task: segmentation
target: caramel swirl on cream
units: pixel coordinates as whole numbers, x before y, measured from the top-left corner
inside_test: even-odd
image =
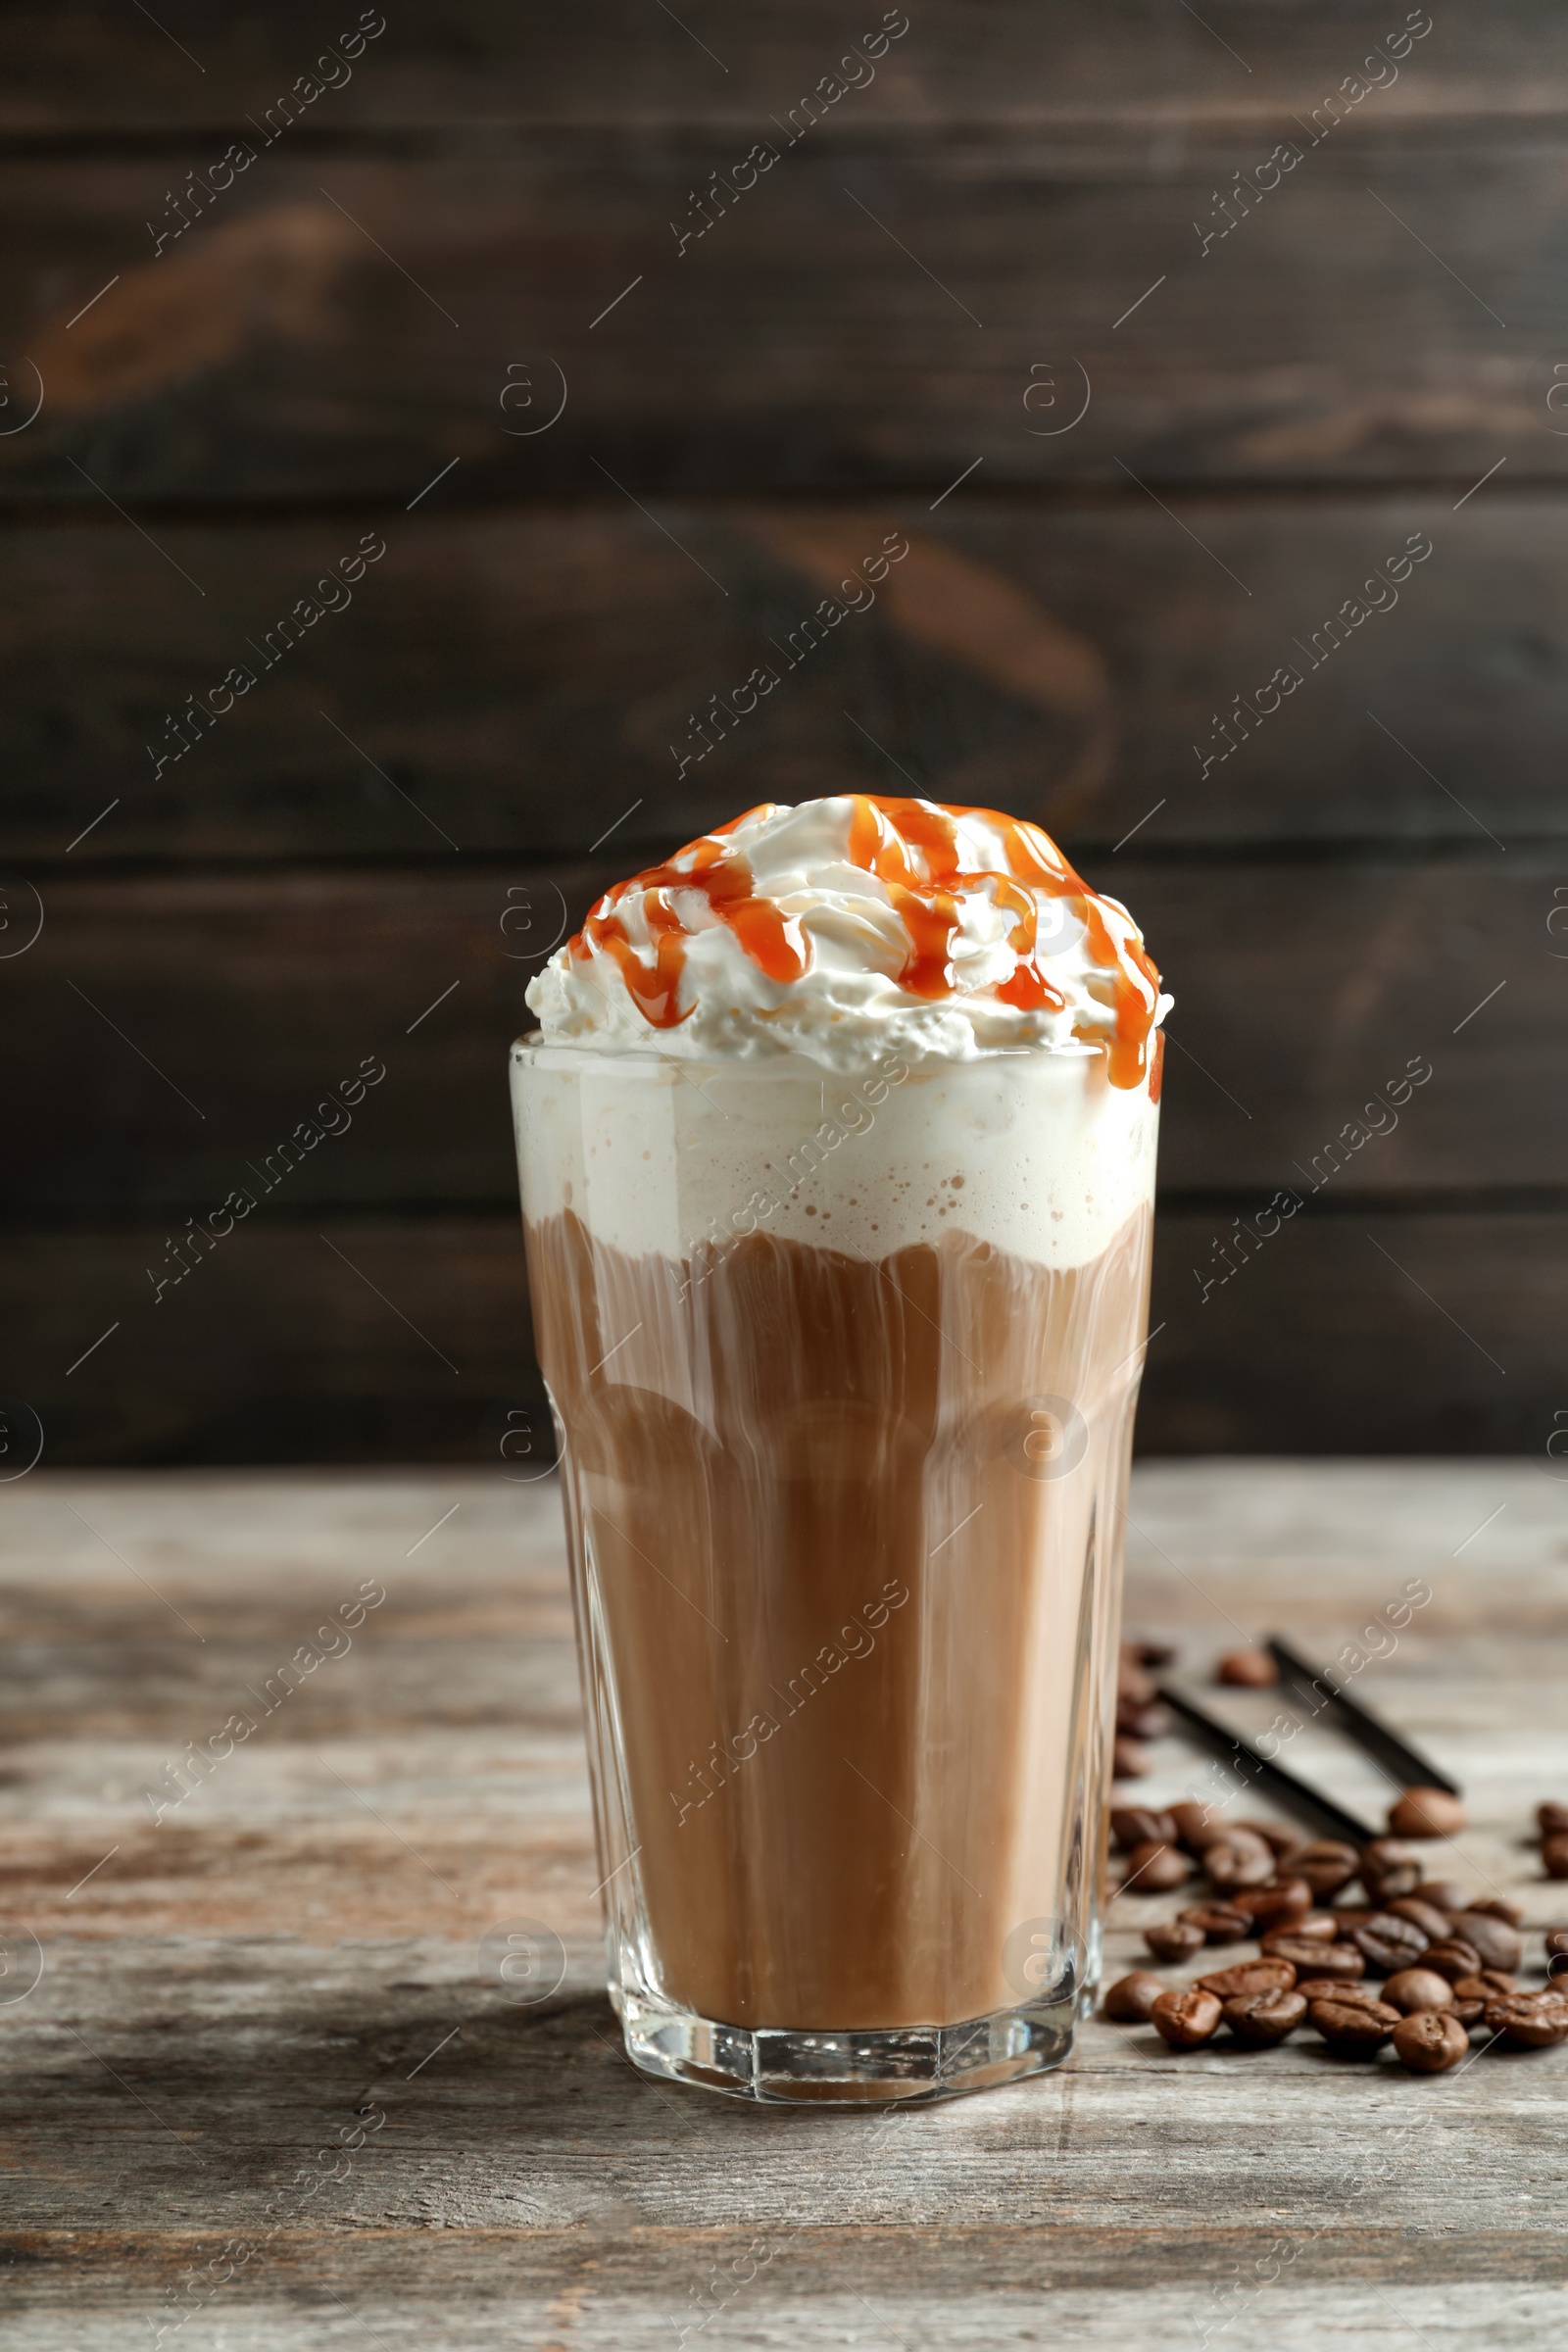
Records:
[[[763,803],[607,893],[526,991],[547,1043],[700,1057],[800,1053],[839,1070],[890,1050],[919,1058],[957,1059],[1032,1049],[1103,1055],[1114,1087],[1158,1086],[1158,1023],[1169,1004],[1127,909],[1089,888],[1040,826],[996,811],[909,800],[848,794],[789,807]]]

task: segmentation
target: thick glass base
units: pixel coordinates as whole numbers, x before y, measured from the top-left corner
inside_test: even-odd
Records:
[[[755,2102],[865,2107],[893,2103],[918,2103],[996,2087],[1058,2066],[1070,2053],[1076,2002],[1071,1992],[953,2026],[834,2031],[741,2028],[709,2020],[627,1989],[619,2000],[627,2054],[641,2071]]]

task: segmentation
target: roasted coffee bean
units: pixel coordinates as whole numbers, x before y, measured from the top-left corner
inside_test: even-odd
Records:
[[[1200,1855],[1207,1844],[1227,1834],[1228,1825],[1222,1813],[1201,1803],[1186,1799],[1169,1808],[1179,1842],[1190,1854]]]
[[[1178,1913],[1179,1920],[1201,1930],[1208,1944],[1222,1945],[1249,1938],[1253,1933],[1252,1923],[1247,1915],[1227,1905],[1211,1904],[1189,1907]]]
[[[1310,1912],[1312,1904],[1311,1892],[1304,1880],[1276,1880],[1259,1887],[1239,1889],[1227,1899],[1250,1918],[1258,1934],[1293,1923]]]
[[[1415,1896],[1394,1898],[1384,1907],[1396,1916],[1411,1921],[1434,1941],[1446,1938],[1449,1933],[1449,1924],[1446,1914],[1431,1902]]]
[[[1468,2030],[1483,2020],[1486,2002],[1481,1996],[1460,1995],[1456,1992],[1451,2014]]]
[[[1262,1939],[1266,1946],[1276,1934],[1298,1939],[1302,1938],[1324,1943],[1335,1941],[1340,1934],[1340,1921],[1333,1912],[1309,1910],[1294,1916],[1265,1931]]]
[[[1542,1995],[1516,1995],[1489,2001],[1484,2013],[1485,2026],[1493,2033],[1501,2034],[1512,2047],[1539,2048],[1554,2046],[1568,2037],[1568,2003]]]
[[[1222,2001],[1212,1992],[1200,1988],[1166,1991],[1153,2004],[1150,2019],[1170,2048],[1180,2051],[1200,2047],[1212,2038],[1219,2026],[1222,2013]]]
[[[1422,1966],[1434,1970],[1447,1978],[1450,1983],[1477,1975],[1483,1965],[1479,1951],[1466,1940],[1451,1936],[1432,1943],[1420,1956]]]
[[[1242,1963],[1202,1976],[1196,1981],[1200,1988],[1213,1993],[1222,2000],[1250,1993],[1270,1990],[1288,1990],[1294,1988],[1297,1973],[1295,1966],[1281,1958],[1271,1957]]]
[[[1278,1683],[1280,1670],[1272,1656],[1265,1651],[1254,1648],[1246,1648],[1223,1654],[1216,1663],[1216,1679],[1220,1684],[1235,1687],[1261,1689],[1272,1687]]]
[[[1291,1856],[1291,1872],[1305,1879],[1318,1897],[1332,1896],[1356,1876],[1358,1856],[1354,1846],[1337,1840],[1319,1839],[1294,1849]]]
[[[1469,1895],[1453,1881],[1424,1881],[1421,1886],[1419,1898],[1446,1914],[1469,1908]]]
[[[1235,1823],[1237,1828],[1247,1830],[1263,1838],[1273,1850],[1277,1859],[1291,1855],[1303,1841],[1302,1833],[1286,1824],[1265,1820],[1249,1818]]]
[[[1308,2019],[1331,2048],[1346,2054],[1370,2057],[1389,2039],[1401,2021],[1400,2012],[1384,2002],[1350,2003],[1322,1998],[1309,2004]]]
[[[1111,1809],[1109,1816],[1110,1835],[1122,1852],[1130,1853],[1140,1845],[1151,1842],[1175,1843],[1175,1832],[1168,1813],[1142,1806],[1118,1806]]]
[[[1340,1980],[1360,1979],[1366,1972],[1366,1959],[1353,1944],[1292,1936],[1281,1930],[1265,1938],[1262,1947],[1265,1957],[1289,1962],[1301,1975],[1311,1975]]]
[[[1170,1988],[1163,1980],[1148,1970],[1130,1973],[1107,1988],[1102,2003],[1102,2015],[1112,2023],[1148,2023],[1155,2000],[1163,1996]]]
[[[1250,2046],[1271,2046],[1283,2041],[1304,2020],[1307,2003],[1296,1990],[1269,1990],[1233,1996],[1224,2002],[1222,2013],[1224,2023],[1237,2039]]]
[[[1524,1906],[1498,1896],[1472,1901],[1467,1907],[1470,1912],[1497,1919],[1517,1929],[1522,1925],[1524,1917]]]
[[[1419,1967],[1413,1967],[1391,1974],[1383,1987],[1383,1996],[1387,2002],[1406,2015],[1424,2011],[1444,2011],[1453,2008],[1456,1996],[1455,1990],[1446,1979],[1434,1971]]]
[[[1568,1833],[1568,1804],[1547,1800],[1538,1806],[1536,1818],[1538,1830],[1542,1837]]]
[[[1409,1966],[1426,1952],[1432,1939],[1415,1924],[1391,1913],[1375,1912],[1365,1923],[1352,1931],[1349,1939],[1363,1955],[1371,1971],[1376,1974],[1390,1974]]]
[[[1292,1916],[1303,1916],[1313,1908],[1312,1890],[1307,1882],[1288,1870],[1277,1870],[1272,1878],[1257,1887],[1245,1890],[1237,1899],[1243,1907],[1250,1909],[1254,1915],[1262,1913],[1278,1902],[1288,1903]]]
[[[1144,1938],[1151,1952],[1162,1962],[1173,1963],[1190,1957],[1204,1946],[1205,1937],[1201,1930],[1177,1920],[1151,1925],[1144,1930]]]
[[[1152,1763],[1143,1743],[1118,1733],[1113,1741],[1113,1774],[1116,1780],[1127,1780],[1147,1777],[1152,1770]]]
[[[1156,1688],[1153,1679],[1139,1662],[1123,1653],[1118,1663],[1117,1676],[1117,1699],[1135,1705],[1148,1705],[1155,1699]]]
[[[1396,1838],[1425,1838],[1453,1837],[1467,1825],[1463,1803],[1455,1796],[1442,1789],[1419,1787],[1405,1789],[1389,1809],[1389,1829]]]
[[[1298,1977],[1295,1988],[1310,2005],[1318,1999],[1352,2005],[1380,2006],[1377,1994],[1366,1984],[1348,1982],[1341,1982],[1322,1976]]]
[[[1544,1840],[1542,1851],[1543,1863],[1547,1876],[1555,1880],[1568,1879],[1568,1834],[1558,1833],[1548,1837]]]
[[[1456,1980],[1453,1988],[1456,1998],[1479,1998],[1485,2000],[1511,1997],[1521,1992],[1517,1979],[1507,1972],[1486,1969],[1473,1976]]]
[[[1509,1924],[1473,1908],[1468,1911],[1453,1915],[1449,1923],[1450,1935],[1472,1945],[1479,1954],[1483,1966],[1511,1972],[1517,1970],[1522,1957],[1523,1943],[1519,1931]]]
[[[1275,1869],[1273,1853],[1265,1841],[1251,1833],[1234,1829],[1204,1847],[1201,1857],[1202,1866],[1212,1886],[1222,1893],[1260,1886],[1273,1878]]]
[[[1357,1873],[1363,1886],[1375,1905],[1392,1898],[1413,1893],[1421,1881],[1422,1869],[1420,1858],[1398,1840],[1386,1838],[1372,1841],[1361,1853]]]
[[[1409,2070],[1421,2073],[1440,2073],[1452,2067],[1468,2051],[1468,2033],[1455,2015],[1427,2010],[1407,2015],[1394,2030],[1391,2039],[1396,2057]]]
[[[1548,1962],[1555,1957],[1568,1958],[1568,1927],[1550,1927],[1544,1931],[1544,1945]]]
[[[1373,1906],[1357,1906],[1336,1905],[1333,1913],[1339,1933],[1343,1936],[1365,1924],[1374,1914]],[[1384,1906],[1378,1905],[1376,1909],[1381,1910]]]
[[[1162,1841],[1149,1841],[1136,1846],[1128,1855],[1128,1871],[1123,1883],[1125,1890],[1147,1893],[1168,1890],[1183,1884],[1190,1877],[1192,1864],[1180,1850]]]

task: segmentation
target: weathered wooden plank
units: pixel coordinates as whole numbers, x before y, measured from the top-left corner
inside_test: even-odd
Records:
[[[846,48],[882,24],[880,5],[853,24],[831,0],[756,7],[734,21],[686,11],[682,29],[627,0],[608,0],[568,22],[542,12],[524,19],[494,0],[409,1],[353,63],[353,81],[314,102],[301,121],[314,140],[345,139],[377,128],[540,123],[609,129],[684,123],[755,133],[758,121],[813,88]],[[882,117],[910,126],[975,119],[1054,124],[1088,114],[1159,123],[1197,110],[1240,122],[1309,108],[1401,25],[1408,12],[1373,3],[1282,13],[1255,0],[1218,0],[1200,27],[1153,0],[1066,1],[1044,24],[1026,0],[999,0],[986,11],[983,37],[958,0],[930,0],[879,65],[875,101]],[[0,128],[18,139],[242,128],[366,13],[347,5],[325,29],[319,7],[284,0],[263,12],[234,10],[214,23],[172,7],[159,16],[172,37],[83,5],[10,10],[0,32]],[[1565,51],[1556,16],[1520,0],[1455,0],[1386,94],[1389,111],[1512,113],[1526,119],[1547,111]]]
[[[1327,2236],[1317,2278],[1400,2279],[1424,2250],[1394,2242],[1453,2224],[1459,2246],[1448,2278],[1495,2275],[1514,2252],[1535,2280],[1562,2280],[1568,2259],[1550,2216],[1521,2216],[1517,2181],[1535,2173],[1543,2205],[1564,2182],[1558,2102],[1568,2063],[1554,2052],[1477,2065],[1426,2097],[1394,2063],[1348,2068],[1303,2040],[1277,2051],[1097,2065],[1087,2050],[1066,2074],[897,2122],[759,2112],[637,2082],[615,2044],[608,2001],[576,1991],[532,2018],[451,1979],[388,2001],[386,1955],[270,1955],[249,1968],[262,2016],[245,2019],[233,1960],[215,1988],[184,1973],[189,2045],[159,2048],[178,2016],[134,2016],[98,2042],[104,2060],[154,2103],[151,2118],[38,2008],[6,2101],[18,2150],[31,2157],[48,2128],[43,2098],[80,2167],[75,2184],[35,2180],[13,2225],[29,2232],[53,2214],[80,2214],[117,2142],[137,2152],[114,2205],[153,2258],[212,2224],[220,2199],[241,2231],[366,2102],[388,2118],[345,2176],[283,2220],[302,2252],[323,2221],[391,2284],[416,2263],[404,2233],[422,2226],[472,2231],[466,2257],[416,2264],[432,2286],[447,2276],[523,2287],[561,2258],[558,2232],[574,2226],[597,2241],[616,2215],[664,2258],[700,2256],[705,2235],[751,2229],[820,2247],[833,2271],[887,2277],[917,2232],[926,2242],[913,2273],[929,2289],[973,2278],[988,2226],[1003,2242],[999,2282],[1105,2288],[1125,2267],[1134,2233],[1148,2231],[1162,2274],[1204,2299],[1256,2230]],[[1475,2202],[1449,2172],[1459,2146],[1474,2147]],[[409,2070],[454,2031],[460,2034],[411,2086]],[[605,2284],[635,2288],[636,2268],[611,2266]],[[158,2110],[192,2136],[160,2140]]]
[[[1232,501],[1207,495],[1073,508],[953,497],[933,516],[908,500],[844,509],[660,502],[656,514],[728,594],[626,503],[453,518],[424,508],[385,528],[387,550],[284,657],[275,626],[361,540],[364,518],[280,525],[154,526],[163,550],[207,592],[205,600],[126,525],[13,530],[0,617],[10,687],[0,718],[11,861],[66,865],[144,859],[451,858],[454,854],[576,859],[613,826],[608,855],[629,870],[752,802],[839,790],[907,790],[1019,809],[1101,857],[1140,825],[1133,847],[1442,839],[1476,847],[1565,829],[1558,753],[1568,710],[1568,562],[1557,496],[1501,493],[1502,476],[1454,515],[1438,497]],[[876,597],[802,659],[789,637],[891,531],[911,542]],[[1382,563],[1423,532],[1435,550],[1343,643],[1327,625]],[[727,703],[760,662],[780,682],[705,756],[693,717]],[[182,757],[168,722],[197,696],[222,713]],[[1285,663],[1302,678],[1266,717],[1254,706]],[[224,676],[239,662],[257,682],[230,704]]]
[[[623,2064],[584,1933],[594,1872],[579,1784],[564,1811],[543,1802],[535,1762],[572,1690],[553,1496],[455,1475],[365,1479],[57,1478],[42,1472],[9,1490],[0,1732],[20,1781],[21,1851],[68,1858],[90,1827],[126,1845],[71,1903],[47,1873],[8,1881],[3,1900],[41,1922],[47,1966],[33,1993],[3,2007],[7,2291],[30,2344],[107,2347],[183,2312],[239,2352],[348,2340],[647,2347],[706,2315],[712,2342],[830,2344],[882,2331],[935,2346],[1069,2338],[1088,2345],[1261,2328],[1290,2351],[1386,2333],[1390,2308],[1423,2333],[1457,2327],[1509,2350],[1551,2343],[1562,2283],[1560,2054],[1477,2062],[1439,2083],[1328,2062],[1310,2046],[1176,2059],[1145,2034],[1090,2025],[1066,2072],[1012,2090],[891,2120],[760,2113],[637,2082]],[[1562,1505],[1555,1487],[1523,1463],[1148,1465],[1134,1475],[1129,1618],[1176,1637],[1190,1675],[1244,1628],[1278,1622],[1325,1651],[1414,1568],[1434,1594],[1366,1681],[1381,1708],[1459,1770],[1475,1823],[1432,1867],[1519,1895],[1538,1924],[1559,1903],[1518,1836],[1530,1803],[1568,1770],[1556,1690]],[[303,1703],[328,1709],[311,1735],[255,1748],[263,1769],[202,1788],[208,1868],[157,1884],[141,1864],[152,1841],[192,1828],[138,1829],[130,1791],[85,1800],[88,1775],[131,1774],[142,1745],[201,1735],[227,1683],[364,1575],[388,1593]],[[531,2010],[499,2000],[441,1890],[394,1843],[437,1836],[465,1869],[488,1837],[498,1859],[472,1909],[526,1898],[563,1925],[570,1970],[559,1996]],[[516,1714],[487,1727],[488,1780],[462,1705],[497,1646],[513,1652]],[[17,1667],[34,1658],[59,1689],[99,1693],[88,1736],[53,1738]],[[285,1750],[326,1787],[332,1765],[376,1807],[352,1829],[278,1769]],[[324,1681],[362,1671],[397,1736],[365,1741]],[[1204,1768],[1175,1740],[1159,1743],[1151,1793],[1164,1802]],[[286,1820],[321,1842],[316,1916],[284,1849]],[[1117,1906],[1110,1964],[1133,1958],[1137,1917],[1165,1903]],[[398,1697],[399,1656],[422,1663],[423,1726]],[[191,1617],[182,1629],[134,1579],[139,1574]],[[411,1554],[417,1533],[455,1499],[459,1513]],[[555,1838],[562,1871],[550,1888],[536,1872]]]
[[[591,865],[405,871],[87,876],[45,883],[43,931],[32,949],[0,967],[17,1143],[0,1175],[0,1200],[32,1217],[97,1219],[164,1212],[176,1238],[220,1212],[303,1215],[317,1208],[504,1207],[515,1195],[505,1057],[512,1038],[533,1024],[522,992],[549,949],[626,863]],[[1131,904],[1177,999],[1163,1114],[1161,1177],[1170,1191],[1220,1193],[1261,1209],[1276,1187],[1368,1199],[1560,1184],[1568,1132],[1568,969],[1547,927],[1561,867],[1549,852],[1349,864],[1157,863],[1133,846],[1087,862],[1090,877]]]
[[[493,1461],[509,1407],[524,1411],[543,1450],[549,1428],[532,1354],[520,1236],[513,1216],[344,1217],[318,1210],[307,1222],[243,1225],[155,1308],[147,1269],[163,1265],[167,1224],[15,1231],[6,1275],[7,1389],[41,1414],[50,1464],[380,1460]],[[1544,1451],[1565,1398],[1560,1365],[1568,1249],[1560,1210],[1442,1212],[1359,1198],[1334,1215],[1332,1192],[1265,1239],[1226,1284],[1221,1247],[1237,1256],[1230,1206],[1164,1211],[1156,1224],[1152,1323],[1165,1326],[1150,1350],[1137,1434],[1146,1453]],[[1244,1211],[1253,1233],[1267,1192]]]
[[[502,875],[295,873],[258,877],[109,879],[49,890],[39,942],[6,970],[8,1011],[22,1036],[42,1017],[51,1034],[36,1036],[24,1090],[41,1155],[33,1199],[60,1208],[136,1200],[149,1146],[176,1236],[235,1193],[228,1216],[345,1203],[500,1204],[514,1187],[506,1061],[511,1040],[530,1021],[521,991],[540,961],[511,960],[500,921],[509,911],[531,906],[534,937],[564,936],[565,906],[559,888],[512,898]],[[588,901],[581,872],[564,874],[576,916]],[[95,1106],[84,1115],[72,1104],[84,1077]]]
[[[1225,2319],[1211,2282],[1188,2282],[1159,2230],[1124,2230],[1102,2241],[1098,2277],[1071,2274],[1075,2232],[1030,2227],[962,2235],[915,2229],[881,2232],[867,2245],[851,2231],[806,2231],[777,2250],[783,2276],[757,2267],[767,2247],[748,2229],[669,2240],[640,2228],[616,2236],[613,2225],[549,2238],[416,2226],[405,2232],[300,2230],[275,2242],[270,2279],[225,2292],[212,2314],[230,2352],[277,2352],[303,2344],[348,2346],[369,2330],[386,2344],[420,2352],[432,2342],[481,2348],[534,2341],[554,2352],[663,2352],[673,2331],[714,2312],[701,2340],[724,2347],[833,2347],[901,2339],[934,2348],[1051,2341],[1070,2327],[1072,2344],[1120,2352],[1130,2343],[1185,2336]],[[1406,2330],[1465,2329],[1507,2352],[1545,2352],[1559,2276],[1546,2230],[1482,2238],[1456,2229],[1415,2254],[1409,2230],[1288,2237],[1295,2269],[1272,2275],[1284,2225],[1277,2220],[1248,2231],[1214,2230],[1213,2251],[1266,2287],[1261,2307],[1247,2306],[1284,2352],[1312,2352],[1325,2341],[1373,2342],[1395,2306]],[[185,2266],[223,2263],[222,2231],[172,2234],[143,2251],[85,2232],[19,2232],[30,2340],[52,2352],[116,2352],[124,2343],[124,2304],[155,2311]],[[759,2279],[732,2310],[692,2299],[736,2277]],[[72,2296],[74,2260],[90,2284]]]
[[[1556,1086],[1568,969],[1552,953],[1553,858],[1483,846],[1486,862],[1276,866],[1126,864],[1127,853],[1105,863],[1102,886],[1121,891],[1136,909],[1178,1000],[1170,1021],[1169,1115],[1162,1108],[1161,1179],[1178,1202],[1185,1190],[1259,1188],[1276,1185],[1332,1208],[1346,1193],[1362,1202],[1420,1192],[1433,1206],[1446,1188],[1553,1184],[1550,1097]],[[1477,1124],[1495,1121],[1494,1143],[1477,1151]]]
[[[462,468],[433,495],[447,505],[626,483],[637,494],[946,486],[983,460],[986,484],[1236,478],[1257,483],[1439,478],[1456,495],[1504,457],[1527,475],[1563,479],[1568,445],[1547,406],[1558,328],[1553,233],[1563,144],[1556,124],[1403,123],[1369,101],[1355,120],[1312,135],[1288,120],[1195,132],[925,133],[814,146],[807,133],[721,214],[693,208],[710,172],[739,160],[708,134],[588,139],[530,133],[512,153],[390,159],[266,154],[175,236],[167,157],[0,163],[0,194],[12,231],[0,269],[0,304],[17,324],[16,397],[46,387],[37,421],[0,441],[0,484],[9,498],[72,504],[375,499],[400,512],[456,460]],[[1295,139],[1302,158],[1244,218],[1215,195],[1268,164],[1271,139]],[[1411,355],[1444,352],[1441,388]]]
[[[494,1460],[511,1406],[525,1412],[542,1447],[550,1428],[533,1360],[519,1219],[511,1217],[348,1218],[315,1212],[305,1224],[236,1224],[226,1243],[155,1302],[154,1280],[169,1262],[166,1224],[111,1232],[14,1236],[15,1311],[31,1342],[12,1348],[9,1386],[43,1417],[51,1462],[63,1447],[78,1460]]]
[[[1376,1200],[1358,1200],[1341,1214],[1300,1214],[1262,1240],[1236,1241],[1233,1217],[1177,1210],[1159,1220],[1152,1322],[1166,1326],[1149,1352],[1139,1423],[1140,1444],[1155,1452],[1530,1452],[1543,1461],[1564,1398],[1560,1336],[1568,1306],[1568,1266],[1560,1218],[1550,1214],[1388,1214]],[[1273,1221],[1246,1212],[1252,1234]]]

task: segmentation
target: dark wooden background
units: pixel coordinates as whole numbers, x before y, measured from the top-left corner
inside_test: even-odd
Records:
[[[204,176],[360,11],[112,4],[0,9],[0,501],[5,509],[0,731],[7,941],[37,940],[0,962],[7,1126],[0,1388],[36,1409],[57,1463],[477,1457],[506,1403],[536,1401],[504,1083],[527,976],[595,889],[752,801],[859,788],[999,803],[1046,822],[1095,882],[1128,899],[1174,989],[1154,1318],[1140,1435],[1146,1450],[1533,1450],[1568,1413],[1567,919],[1568,521],[1568,19],[1553,0],[1435,0],[1430,33],[1329,133],[1313,114],[1407,18],[1402,6],[1257,0],[917,0],[878,66],[678,257],[672,230],[883,14],[820,6],[397,4],[352,69],[155,255],[188,172]],[[885,593],[683,782],[669,745],[891,527],[914,548]],[[387,1076],[261,1208],[155,1305],[147,1269],[368,1055]],[[387,553],[182,760],[153,772],[167,714],[210,688],[368,532]],[[1414,532],[1434,554],[1231,758],[1201,777],[1198,745]],[[1223,1285],[1218,1250],[1414,1057],[1434,1073],[1398,1116]],[[1286,139],[1302,160],[1222,241],[1217,198]]]

